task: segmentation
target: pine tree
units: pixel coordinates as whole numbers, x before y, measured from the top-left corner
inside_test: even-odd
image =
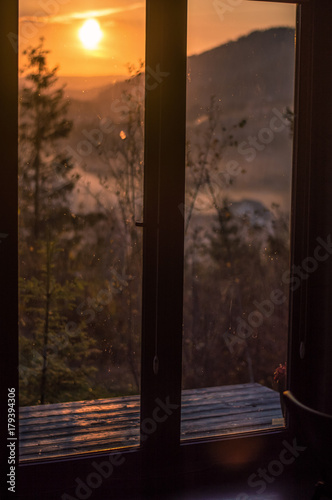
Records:
[[[41,270],[36,272],[34,276],[21,280],[21,307],[20,320],[21,324],[20,347],[20,392],[21,404],[40,404],[77,399],[85,399],[93,389],[91,385],[96,368],[92,364],[91,358],[99,351],[95,347],[95,341],[88,336],[86,325],[76,317],[77,322],[67,320],[71,312],[75,310],[83,290],[83,283],[77,279],[65,281],[62,285],[57,279],[55,270],[60,257],[61,251],[54,242],[47,239],[39,251],[41,260],[43,264]]]
[[[67,212],[63,210],[66,203],[68,194],[73,190],[77,177],[72,173],[73,166],[68,157],[59,151],[62,139],[67,138],[72,128],[73,123],[67,117],[69,103],[64,99],[64,87],[58,87],[57,66],[50,70],[47,65],[47,56],[49,51],[44,49],[44,41],[42,37],[38,46],[34,48],[30,47],[23,52],[28,61],[22,70],[24,85],[20,97],[20,175],[21,225],[36,239],[42,236],[46,226],[63,223],[62,219]]]
[[[91,359],[96,351],[94,341],[89,338],[87,331],[76,310],[84,294],[84,281],[76,277],[74,270],[68,268],[68,255],[75,245],[79,245],[82,237],[78,232],[77,216],[72,217],[70,209],[70,196],[78,178],[69,159],[61,151],[61,143],[69,136],[73,123],[67,119],[68,103],[64,98],[64,88],[58,86],[57,67],[50,70],[47,64],[48,51],[44,49],[44,40],[42,39],[37,47],[27,49],[23,54],[28,60],[23,69],[24,83],[20,98],[20,166],[19,170],[20,194],[19,218],[20,224],[20,392],[21,404],[35,404],[88,398],[91,394],[93,377],[95,370]],[[69,326],[73,323],[77,326],[73,331]]]

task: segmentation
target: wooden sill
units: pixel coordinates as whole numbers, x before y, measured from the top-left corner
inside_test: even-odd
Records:
[[[139,426],[140,408],[140,396],[126,396],[115,398],[53,404],[20,408],[20,461],[27,461],[41,459],[58,458],[90,452],[132,447],[138,447],[140,434]],[[182,443],[193,440],[279,428],[284,426],[280,405],[279,394],[268,388],[255,383],[185,390],[182,394],[182,418],[181,433]]]

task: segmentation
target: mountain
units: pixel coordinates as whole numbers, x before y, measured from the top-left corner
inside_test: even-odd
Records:
[[[97,98],[101,91],[106,87],[113,85],[117,82],[125,80],[124,75],[111,75],[107,76],[91,76],[87,77],[73,76],[60,76],[58,80],[61,85],[65,84],[65,94],[66,98],[86,101],[87,100],[91,100]]]
[[[269,103],[276,100],[290,105],[293,93],[294,51],[294,28],[278,27],[262,31],[257,31],[198,55],[188,57],[188,90],[187,97],[188,119],[192,118],[199,114],[201,108],[208,107],[210,95],[220,96],[224,111],[237,111],[247,107],[249,103],[257,101]],[[61,77],[61,83],[66,81],[67,85],[66,91],[75,108],[81,103],[81,109],[90,108],[86,102],[90,98],[97,109],[103,108],[115,98],[119,98],[126,85],[122,77],[115,76],[107,77]],[[80,99],[73,97],[73,93],[80,93]],[[104,80],[112,80],[110,84],[103,85]]]
[[[286,211],[290,209],[290,193],[292,158],[292,140],[290,126],[280,120],[287,109],[294,110],[295,33],[292,28],[278,27],[263,31],[255,31],[237,40],[192,57],[188,58],[187,115],[187,133],[189,137],[201,127],[203,131],[208,118],[211,96],[215,96],[220,108],[220,114],[223,125],[234,133],[238,146],[226,149],[223,154],[223,166],[230,162],[236,162],[238,172],[246,172],[233,178],[234,183],[226,192],[227,196],[234,200],[250,199],[257,200],[269,208],[274,202]],[[246,126],[235,130],[231,128],[245,118]],[[216,137],[221,137],[217,132]]]
[[[280,102],[284,104],[290,105],[292,101],[294,82],[294,29],[280,27],[262,31],[255,31],[246,36],[198,55],[190,57],[188,61],[188,118],[193,118],[200,113],[201,108],[209,105],[209,96],[214,95],[221,98],[222,108],[225,112],[247,109],[251,105],[276,103]]]
[[[241,120],[246,120],[246,127],[236,129],[234,134],[239,146],[225,149],[223,153],[223,162],[234,161],[239,165],[239,171],[245,172],[237,177],[227,196],[233,200],[252,199],[269,206],[273,203],[280,204],[284,210],[289,210],[290,198],[292,144],[290,126],[283,126],[280,119],[287,108],[293,109],[294,69],[294,30],[286,27],[277,27],[262,31],[256,31],[238,39],[205,52],[188,58],[187,113],[187,129],[189,138],[192,131],[197,135],[206,129],[211,96],[215,96],[220,108],[220,118],[225,128],[230,129]],[[71,146],[75,149],[81,140],[87,140],[82,131],[98,128],[101,119],[107,119],[120,126],[121,122],[121,110],[124,104],[122,94],[128,87],[128,82],[119,80],[107,85],[93,87],[89,84],[89,95],[82,100],[70,97],[70,92],[79,91],[79,80],[75,81],[75,89],[70,90],[70,80],[67,89],[70,102],[70,113],[75,125],[71,139]],[[90,172],[95,172],[102,167],[95,155],[91,154],[85,160]],[[140,75],[137,92],[143,100],[144,94],[144,75]],[[272,122],[278,124],[278,132],[272,127]]]
[[[188,57],[188,118],[193,117],[196,109],[209,105],[209,96],[214,95],[221,97],[224,111],[247,108],[249,102],[256,101],[270,102],[277,101],[291,103],[293,91],[293,77],[295,56],[294,51],[294,29],[285,27],[278,27],[262,31],[256,31],[240,38],[236,41],[232,41],[198,55]],[[126,84],[123,77],[115,76],[107,77],[61,77],[61,83],[66,81],[68,94],[75,92],[80,92],[80,99],[87,101],[86,93],[95,103],[96,107],[100,106],[100,101],[107,102],[120,95],[122,89]],[[109,79],[113,83],[103,84]]]

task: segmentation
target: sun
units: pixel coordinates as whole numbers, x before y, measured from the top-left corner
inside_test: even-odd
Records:
[[[98,22],[94,19],[88,19],[79,30],[79,37],[85,48],[91,50],[95,49],[98,45],[103,35],[102,31]]]

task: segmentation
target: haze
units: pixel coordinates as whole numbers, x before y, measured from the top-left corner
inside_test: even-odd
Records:
[[[127,64],[136,64],[145,57],[145,2],[132,0],[100,0],[93,2],[85,0],[20,0],[20,54],[29,45],[36,45],[41,35],[45,38],[46,48],[50,50],[49,61],[50,67],[59,65],[58,74],[62,76],[89,76],[128,75]],[[210,1],[198,0],[190,0],[188,15],[188,55],[197,54],[255,30],[278,26],[294,26],[295,12],[295,5],[241,0]],[[103,34],[103,38],[95,50],[87,50],[82,44],[77,34],[85,21],[92,18],[99,21]]]

